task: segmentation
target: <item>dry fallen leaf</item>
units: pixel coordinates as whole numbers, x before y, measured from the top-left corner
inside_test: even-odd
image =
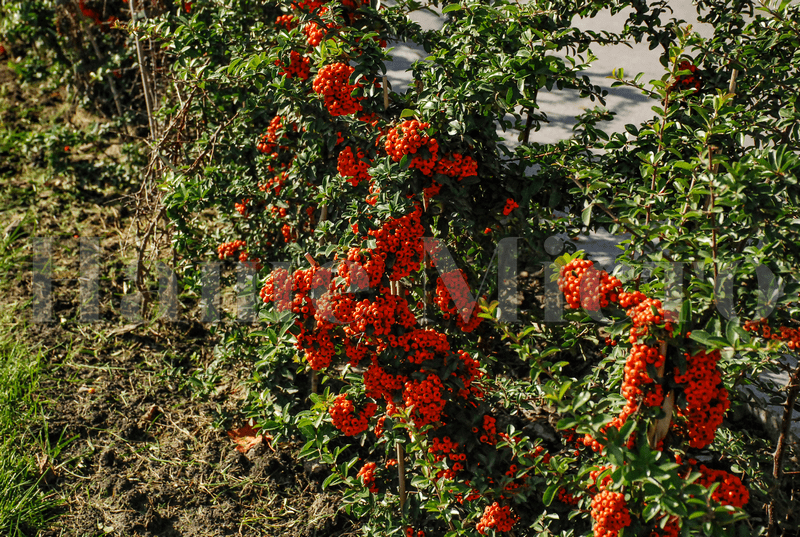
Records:
[[[36,454],[37,466],[41,482],[46,485],[51,485],[55,480],[56,476],[53,467],[49,458],[46,454]]]
[[[156,405],[152,405],[144,416],[141,417],[142,421],[153,421],[159,413],[163,413],[160,408]]]
[[[244,427],[227,431],[228,436],[237,444],[236,449],[244,454],[256,447],[265,439],[270,439],[272,438],[258,433],[259,429],[251,424],[244,425]]]

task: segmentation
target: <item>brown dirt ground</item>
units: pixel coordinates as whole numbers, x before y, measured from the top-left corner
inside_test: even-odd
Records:
[[[13,246],[21,248],[23,261],[9,274],[0,298],[17,309],[18,316],[30,320],[32,288],[30,273],[31,236],[53,237],[53,323],[26,323],[25,338],[44,351],[46,367],[39,396],[46,409],[45,423],[35,424],[52,445],[64,444],[58,456],[42,465],[42,486],[62,503],[51,528],[39,534],[43,536],[255,536],[318,537],[354,534],[353,523],[339,512],[336,497],[321,491],[319,475],[310,476],[296,455],[300,445],[285,442],[273,448],[264,441],[243,455],[225,432],[246,423],[240,411],[244,396],[241,379],[246,377],[248,364],[224,364],[206,388],[198,391],[189,380],[202,377],[212,366],[216,340],[209,326],[192,319],[200,318],[190,299],[181,308],[178,322],[138,324],[119,319],[119,299],[124,293],[124,257],[137,237],[131,236],[132,210],[123,196],[133,191],[98,183],[55,177],[32,186],[26,173],[37,164],[35,154],[28,163],[0,153],[0,193],[21,200],[18,204],[1,209],[4,235],[18,234]],[[79,323],[79,236],[101,237],[101,321],[94,323]],[[38,97],[30,90],[19,87],[8,70],[0,67],[0,87],[9,106],[0,111],[0,121],[25,129],[32,116],[21,117],[18,111]],[[38,100],[34,115],[44,115],[67,105],[59,93]],[[118,155],[110,141],[106,147],[86,148],[96,156],[71,156],[76,159]]]

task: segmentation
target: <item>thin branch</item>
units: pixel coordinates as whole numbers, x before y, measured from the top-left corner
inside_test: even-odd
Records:
[[[776,535],[777,523],[775,510],[776,506],[775,494],[780,487],[784,473],[783,462],[787,445],[787,439],[791,425],[794,406],[800,391],[800,360],[798,360],[787,387],[787,398],[784,404],[784,411],[782,420],[780,433],[773,458],[773,474],[774,482],[772,487],[773,491],[770,502],[767,507],[768,521],[768,536],[773,537]]]
[[[533,114],[530,109],[527,114],[526,124],[523,132],[522,143],[526,146],[529,142],[530,134],[534,119]]]
[[[144,57],[138,35],[137,30],[132,30],[135,42],[139,67],[142,83],[150,132],[151,139],[155,140],[157,136],[157,132],[156,123],[153,114],[153,108],[146,69],[144,62]],[[131,22],[133,22],[136,16],[136,0],[130,0]]]
[[[405,477],[405,460],[404,445],[399,442],[396,445],[396,454],[398,471],[399,485],[399,494],[401,517],[404,515],[404,507],[407,499]]]

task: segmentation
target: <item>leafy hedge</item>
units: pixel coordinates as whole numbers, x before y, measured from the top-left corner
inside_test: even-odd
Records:
[[[791,504],[797,478],[784,472],[793,462],[787,431],[800,383],[800,370],[791,371],[785,406],[775,449],[726,418],[745,403],[739,386],[752,383],[800,345],[798,291],[797,85],[798,8],[787,3],[758,7],[748,1],[696,2],[699,18],[716,30],[705,40],[680,21],[666,21],[668,2],[468,1],[443,5],[444,28],[425,32],[408,15],[433,6],[407,0],[388,6],[353,1],[239,1],[177,4],[136,18],[124,28],[141,41],[162,47],[151,67],[170,66],[153,87],[161,100],[149,114],[151,176],[158,177],[184,284],[200,296],[217,259],[261,305],[255,308],[258,324],[222,323],[223,351],[253,360],[248,411],[275,437],[303,438],[302,455],[323,462],[330,471],[324,486],[341,492],[346,512],[370,535],[673,535],[773,535],[798,525]],[[572,138],[548,144],[530,143],[530,134],[548,120],[537,104],[540,92],[571,89],[602,105],[604,92],[581,73],[592,62],[591,46],[644,39],[662,51],[663,78],[646,84],[617,72],[617,84],[635,88],[653,100],[654,119],[608,135],[601,127],[612,115],[598,107],[580,115]],[[599,270],[581,252],[564,252],[552,237],[561,231],[573,235],[602,226],[628,234],[615,275]],[[411,67],[413,82],[406,92],[392,91],[385,76],[391,44],[406,41],[422,46],[429,56]],[[571,20],[631,7],[623,32],[578,32]],[[514,146],[498,134],[498,128],[520,134]],[[555,287],[567,308],[560,318]]]

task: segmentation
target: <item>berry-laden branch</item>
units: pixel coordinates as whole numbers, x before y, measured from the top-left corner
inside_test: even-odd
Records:
[[[624,292],[620,281],[606,272],[595,269],[591,261],[575,258],[562,265],[558,282],[559,288],[565,295],[569,308],[596,312],[613,304],[622,309],[631,322],[628,340],[630,348],[624,369],[624,376],[621,390],[626,403],[619,415],[601,429],[606,434],[612,429],[621,430],[628,420],[638,417],[654,419],[645,438],[651,446],[660,451],[669,450],[681,465],[680,453],[689,448],[701,449],[710,445],[726,411],[729,407],[728,394],[723,386],[717,363],[719,359],[719,351],[684,353],[681,363],[669,356],[667,343],[673,336],[673,313],[665,310],[659,300],[649,298],[640,291]],[[592,498],[592,516],[595,521],[595,537],[616,536],[620,529],[631,524],[629,508],[622,492],[605,489],[606,483],[597,485],[600,492]],[[732,489],[718,488],[711,497],[725,505],[740,507],[746,503],[749,496],[739,478],[723,470],[711,470],[701,465],[700,470],[707,487],[720,480]],[[656,535],[679,535],[681,520],[668,518],[665,528],[654,530]],[[606,445],[588,433],[578,442],[603,455]],[[636,435],[630,435],[625,447],[630,450],[638,450]],[[683,472],[697,464],[690,459],[676,471]],[[668,391],[665,398],[666,386],[676,386]],[[681,395],[676,405],[676,391]]]

